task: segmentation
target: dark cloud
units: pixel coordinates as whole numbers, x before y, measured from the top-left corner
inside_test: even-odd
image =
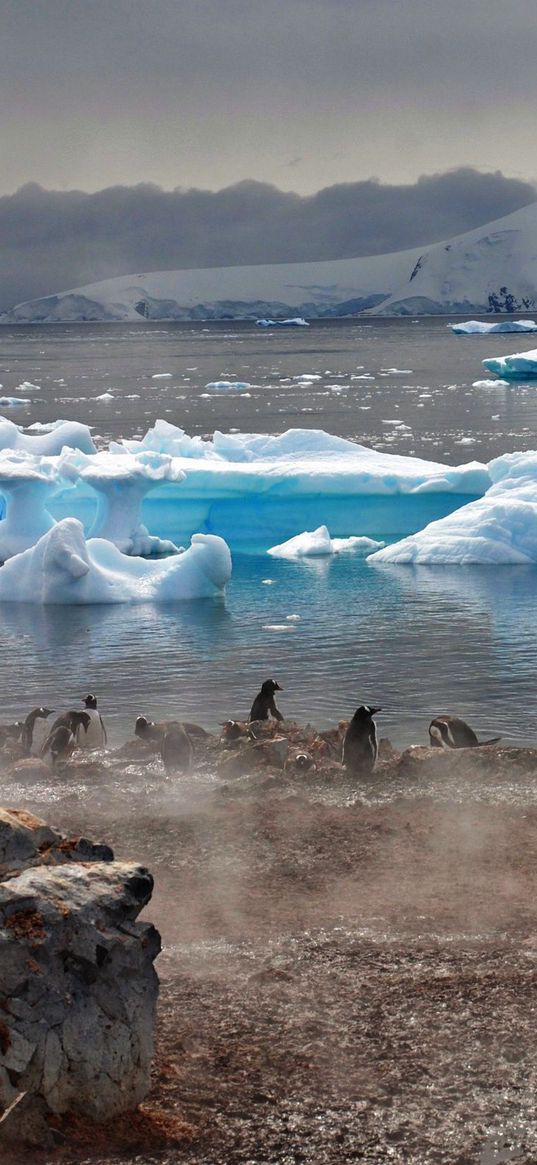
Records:
[[[15,194],[0,198],[0,238],[2,242],[2,268],[0,278],[0,310],[17,302],[121,274],[167,269],[343,258],[380,253],[429,244],[489,222],[537,199],[537,189],[528,183],[503,176],[500,172],[485,174],[466,168],[423,177],[412,185],[387,185],[374,180],[330,186],[309,197],[286,192],[264,183],[244,181],[216,192],[195,189],[166,191],[152,184],[112,187],[94,193],[48,191],[35,184],[26,185]]]

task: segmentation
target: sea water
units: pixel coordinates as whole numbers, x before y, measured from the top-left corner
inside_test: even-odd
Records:
[[[286,716],[326,726],[349,716],[360,702],[382,705],[378,728],[398,745],[426,741],[430,716],[444,711],[464,716],[481,735],[501,733],[507,741],[530,742],[537,738],[537,708],[533,701],[537,572],[531,568],[375,568],[350,553],[325,561],[283,561],[259,554],[235,554],[233,578],[224,600],[160,606],[60,608],[5,604],[0,608],[0,648],[4,662],[2,720],[8,720],[41,703],[63,710],[89,691],[97,692],[113,745],[131,735],[136,715],[193,719],[213,729],[221,719],[244,716],[261,681],[273,674],[282,686],[280,705]],[[378,448],[455,464],[536,446],[537,387],[523,383],[493,388],[473,388],[482,377],[481,359],[509,351],[509,337],[453,337],[444,319],[314,322],[308,330],[265,332],[248,323],[32,326],[0,329],[0,379],[4,395],[29,397],[31,402],[5,413],[19,424],[43,423],[60,417],[89,423],[97,445],[121,437],[139,437],[160,416],[194,434],[231,431],[276,433],[292,427],[319,428]],[[213,392],[205,386],[220,379],[250,384],[248,392]]]

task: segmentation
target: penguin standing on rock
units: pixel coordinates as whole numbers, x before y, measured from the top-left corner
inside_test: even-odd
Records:
[[[40,750],[49,732],[49,727],[46,722],[47,718],[51,715],[54,710],[42,706],[33,709],[27,716],[24,722],[21,735],[21,741],[25,750],[28,755],[39,755]]]
[[[171,722],[167,728],[163,737],[160,752],[166,773],[171,773],[179,771],[188,772],[192,767],[193,751],[190,739],[182,724],[178,722]]]
[[[269,679],[264,681],[259,692],[255,698],[251,709],[249,719],[250,721],[267,720],[271,714],[277,721],[283,721],[284,717],[276,706],[274,698],[274,692],[283,690],[277,682],[273,679]]]
[[[342,756],[343,764],[350,773],[357,776],[368,775],[373,771],[377,760],[378,750],[376,728],[373,718],[382,709],[368,706],[360,706],[356,711],[348,726],[344,739]]]
[[[97,708],[97,697],[93,694],[89,694],[81,701],[85,706],[90,722],[85,733],[80,730],[77,740],[78,746],[85,749],[101,749],[107,746],[107,732],[101,715]]]
[[[454,749],[469,748],[495,744],[501,741],[501,736],[484,741],[479,741],[477,736],[471,727],[460,718],[448,715],[433,718],[429,726],[429,737],[431,746],[446,749]]]

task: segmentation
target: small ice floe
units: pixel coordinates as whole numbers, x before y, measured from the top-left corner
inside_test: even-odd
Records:
[[[322,376],[320,374],[310,373],[304,373],[304,374],[293,375],[293,380],[299,383],[305,383],[318,381],[322,380]]]
[[[449,324],[448,326],[454,334],[459,335],[487,334],[515,332],[533,332],[537,331],[537,323],[532,320],[509,320],[492,323],[472,320],[455,324]]]
[[[456,445],[472,445],[476,443],[476,438],[471,436],[462,436],[453,443]]]
[[[287,623],[281,624],[266,624],[262,625],[262,630],[274,632],[279,633],[288,633],[293,631],[296,629],[293,624]]]
[[[31,398],[25,398],[21,397],[17,398],[6,396],[0,396],[0,407],[5,408],[11,408],[20,407],[31,402]]]
[[[269,586],[274,585],[274,580],[270,578],[267,578],[262,580],[262,585],[264,585]]]
[[[280,327],[308,327],[309,323],[302,317],[296,317],[282,320],[262,319],[256,320],[257,326],[265,328]]]
[[[41,386],[35,384],[31,382],[24,381],[13,390],[17,392],[30,391],[41,391]]]
[[[383,368],[379,371],[385,375],[390,375],[388,374],[397,375],[408,375],[412,374],[413,370],[409,369],[400,369],[395,367],[393,368]]]
[[[172,377],[172,373],[168,372],[164,372],[164,373],[153,374],[151,377],[152,380],[166,379]]]
[[[498,379],[483,379],[473,382],[472,387],[475,388],[486,388],[509,387],[509,381]]]
[[[209,392],[224,393],[228,392],[233,393],[245,393],[249,391],[252,385],[248,382],[223,380],[206,383],[205,387]]]
[[[366,537],[354,536],[346,538],[336,538],[332,539],[326,526],[322,525],[314,531],[306,531],[284,542],[269,549],[267,553],[275,557],[290,558],[317,557],[329,556],[344,551],[352,551],[364,554],[368,554],[382,548],[385,544]]]
[[[113,394],[109,392],[106,392],[94,398],[96,400],[110,402],[116,399]]]
[[[297,623],[301,621],[301,616],[297,614],[291,614],[287,616],[286,617],[286,622],[293,623]]]
[[[531,350],[526,352],[516,353],[501,357],[484,359],[482,363],[486,370],[508,379],[521,379],[537,377],[537,350]]]

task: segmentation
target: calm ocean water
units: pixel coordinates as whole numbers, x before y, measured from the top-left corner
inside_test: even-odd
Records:
[[[425,740],[429,716],[445,710],[465,716],[480,733],[502,732],[508,740],[537,740],[537,705],[533,699],[537,572],[529,568],[372,568],[346,555],[329,562],[296,563],[238,554],[226,600],[160,607],[54,609],[4,604],[0,609],[0,648],[3,660],[3,719],[22,714],[37,702],[63,708],[91,689],[97,692],[115,744],[130,734],[135,715],[178,715],[214,727],[218,720],[245,714],[261,679],[273,674],[285,688],[279,704],[287,715],[325,725],[349,715],[361,701],[383,705],[379,727],[399,745]],[[277,432],[293,427],[321,428],[383,449],[456,463],[536,446],[537,387],[523,383],[501,388],[472,388],[473,381],[484,379],[481,358],[534,348],[532,336],[452,337],[444,319],[316,322],[308,329],[266,332],[245,323],[119,326],[95,325],[0,329],[0,380],[3,394],[28,396],[31,403],[5,413],[18,423],[44,422],[60,417],[89,423],[98,442],[141,434],[160,416],[196,435],[221,430]],[[249,381],[250,396],[207,395],[204,385],[218,379]],[[320,377],[306,387],[295,378],[308,372]],[[94,399],[108,389],[116,398],[110,403]]]

